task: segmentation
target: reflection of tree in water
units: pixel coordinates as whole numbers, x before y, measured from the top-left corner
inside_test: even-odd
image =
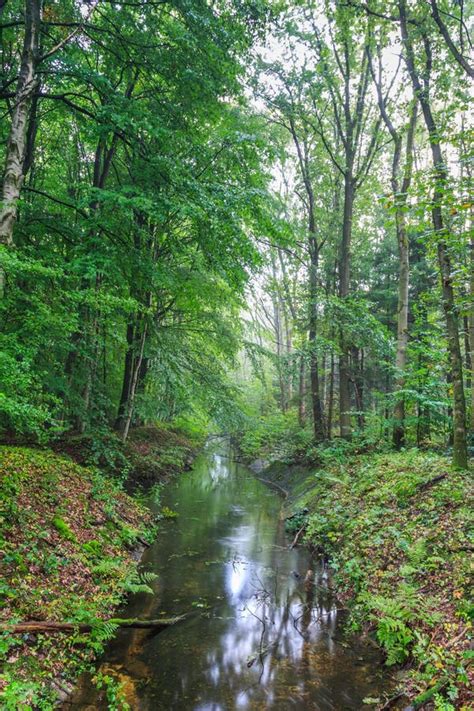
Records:
[[[235,607],[236,617],[221,636],[220,644],[207,655],[209,683],[217,687],[224,681],[230,693],[237,692],[234,701],[237,707],[245,705],[257,695],[265,694],[268,703],[272,703],[282,682],[287,690],[286,680],[281,679],[281,663],[284,659],[288,673],[297,674],[300,680],[293,693],[297,691],[300,700],[306,695],[305,684],[306,672],[312,667],[313,646],[316,640],[335,626],[335,608],[318,595],[313,572],[307,579],[294,577],[292,571],[264,566],[255,566],[246,559],[235,555],[228,567],[227,576],[229,596]],[[278,553],[278,546],[270,546],[268,563],[272,563],[272,554]],[[321,573],[317,579],[321,585]],[[242,683],[244,676],[248,685]]]

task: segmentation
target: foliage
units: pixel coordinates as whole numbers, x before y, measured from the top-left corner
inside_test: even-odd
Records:
[[[245,423],[245,430],[239,433],[239,448],[248,461],[262,457],[283,460],[293,460],[298,457],[298,453],[302,454],[312,441],[311,432],[302,430],[298,424],[295,411],[283,413],[277,412],[271,415],[254,418],[249,417]]]
[[[91,457],[110,466],[116,449],[106,432],[113,428],[126,440],[129,425],[181,418],[224,419],[234,391],[226,373],[238,349],[237,317],[245,285],[260,256],[250,235],[260,223],[271,223],[266,204],[269,162],[273,151],[264,122],[246,101],[241,83],[245,54],[262,35],[271,11],[264,1],[213,4],[192,1],[174,6],[155,4],[90,6],[86,29],[81,4],[71,2],[60,8],[44,8],[39,21],[43,55],[34,100],[28,103],[26,132],[29,136],[19,209],[11,241],[0,240],[0,266],[7,283],[0,305],[1,339],[0,372],[0,433],[43,441],[72,432],[91,437]],[[2,9],[2,87],[16,87],[25,23],[25,2],[14,0]],[[0,160],[5,165],[9,131],[14,131],[10,97],[1,89],[0,98],[4,119],[0,132]],[[69,26],[78,26],[69,37]]]
[[[100,690],[105,690],[105,695],[109,711],[130,711],[130,706],[126,701],[122,691],[120,682],[116,681],[113,676],[99,672],[95,675],[93,680],[96,687]]]

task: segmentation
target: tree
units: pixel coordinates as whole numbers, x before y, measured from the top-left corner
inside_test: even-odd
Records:
[[[442,205],[449,178],[445,160],[442,153],[441,134],[437,126],[430,100],[430,85],[432,62],[432,49],[430,40],[426,33],[421,33],[424,54],[423,83],[416,65],[413,37],[408,25],[407,9],[405,0],[400,0],[399,4],[400,28],[408,70],[415,95],[420,103],[429,138],[434,174],[434,185],[431,211],[436,240],[442,291],[442,297],[447,329],[451,371],[453,383],[453,461],[456,467],[465,468],[467,464],[467,448],[466,415],[462,362],[457,311],[454,293],[451,260],[449,252],[449,230],[445,224]]]
[[[29,114],[34,95],[38,88],[37,68],[39,60],[39,41],[41,21],[42,5],[41,0],[25,0],[24,22],[25,26],[19,76],[13,99],[10,130],[5,157],[5,166],[2,182],[2,193],[0,209],[0,244],[10,247],[13,242],[13,231],[18,209],[18,203],[24,176],[24,165],[26,150]],[[0,267],[0,295],[3,295],[5,284],[5,273],[3,267]]]
[[[412,103],[405,141],[405,162],[402,169],[401,163],[404,146],[404,138],[403,131],[396,128],[387,110],[387,102],[388,94],[385,94],[382,81],[382,64],[381,47],[378,43],[377,48],[378,70],[376,74],[370,50],[368,48],[368,58],[371,74],[375,85],[380,113],[393,141],[393,154],[391,174],[391,186],[394,206],[397,240],[399,255],[399,279],[397,317],[397,343],[395,365],[397,373],[396,390],[403,391],[405,384],[405,371],[407,363],[409,296],[409,243],[405,215],[407,207],[408,195],[412,177],[414,138],[417,116],[417,101]],[[399,449],[405,444],[405,404],[403,395],[397,395],[394,411],[393,443]],[[400,181],[400,173],[404,175]]]

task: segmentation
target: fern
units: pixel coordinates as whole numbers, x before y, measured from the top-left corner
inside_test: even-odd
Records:
[[[106,578],[120,577],[121,573],[121,562],[116,559],[106,559],[98,563],[91,568],[91,572],[95,575]]]
[[[91,625],[92,629],[91,631],[91,635],[94,641],[102,644],[108,641],[113,638],[119,626],[115,621],[107,620],[95,619]]]
[[[152,582],[158,578],[158,575],[152,571],[143,571],[139,572],[139,577],[142,582],[146,584],[148,584]]]
[[[154,581],[158,576],[154,573],[150,571],[133,571],[123,583],[123,588],[125,592],[134,594],[141,593],[154,594],[154,590],[150,587],[150,583]]]
[[[420,598],[415,589],[407,585],[400,585],[398,592],[402,594],[402,599],[388,598],[381,596],[364,595],[364,600],[376,613],[372,613],[372,619],[377,622],[377,637],[387,653],[387,664],[392,665],[405,661],[409,654],[409,648],[415,637],[413,632],[409,625],[410,620],[415,620],[422,610]]]

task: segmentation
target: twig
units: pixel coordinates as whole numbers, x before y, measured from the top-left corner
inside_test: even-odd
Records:
[[[290,545],[290,549],[293,549],[297,544],[301,535],[304,531],[306,527],[306,523],[305,522],[301,528],[300,528],[295,537],[293,540],[292,544]]]

